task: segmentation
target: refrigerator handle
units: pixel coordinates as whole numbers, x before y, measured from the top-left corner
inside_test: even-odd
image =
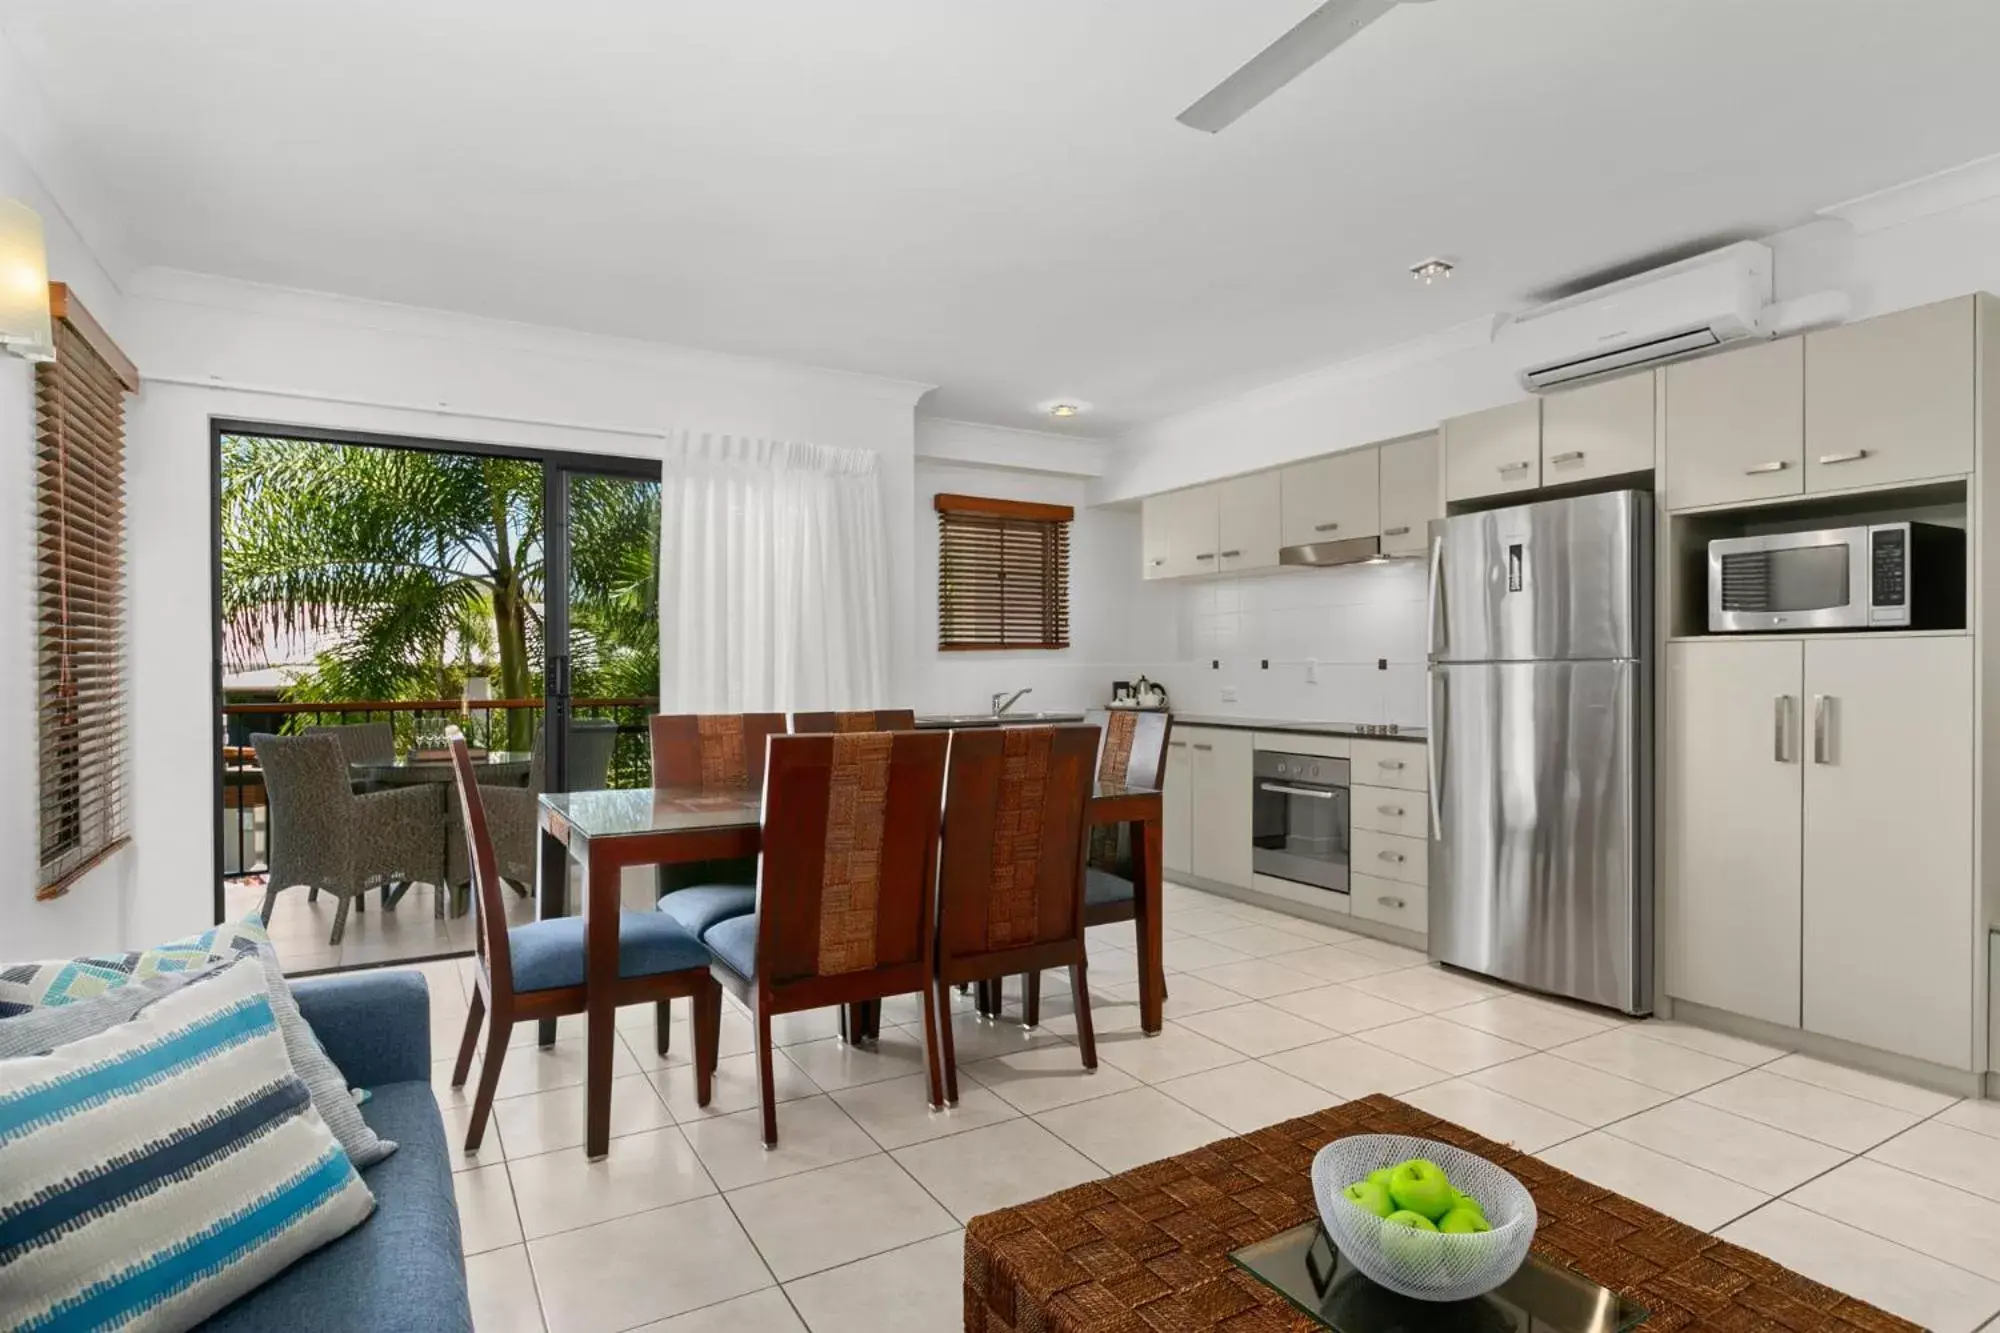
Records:
[[[1441,697],[1444,690],[1444,674],[1433,665],[1426,700],[1426,753],[1428,773],[1428,798],[1431,821],[1431,834],[1434,839],[1442,839],[1440,752],[1443,745],[1443,733],[1439,725],[1444,711]]]
[[[1428,653],[1434,658],[1441,649],[1438,631],[1438,617],[1443,597],[1441,582],[1443,541],[1441,536],[1433,535],[1431,541],[1426,630]]]

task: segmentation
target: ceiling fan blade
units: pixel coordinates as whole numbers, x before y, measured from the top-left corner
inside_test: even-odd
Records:
[[[1396,6],[1399,0],[1328,0],[1176,117],[1181,124],[1212,134],[1222,130],[1292,81],[1361,30]]]

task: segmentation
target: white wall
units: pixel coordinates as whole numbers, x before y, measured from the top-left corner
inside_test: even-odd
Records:
[[[115,946],[126,936],[125,920],[131,897],[135,852],[130,847],[88,872],[60,899],[38,904],[33,897],[37,874],[37,780],[34,606],[36,567],[32,518],[35,503],[33,366],[0,353],[0,850],[0,959],[68,955],[82,948]],[[43,217],[52,279],[68,283],[94,316],[118,337],[122,326],[119,296],[107,273],[51,194],[32,155],[42,153],[46,125],[11,51],[0,41],[0,195],[25,202]]]
[[[1016,707],[1028,711],[1067,711],[1099,706],[1109,699],[1111,682],[1151,669],[1177,652],[1176,600],[1173,591],[1140,580],[1139,515],[1134,508],[1085,508],[1088,475],[1102,464],[1102,446],[1065,437],[928,420],[919,422],[915,496],[911,514],[916,545],[917,632],[913,703],[919,712],[984,712],[994,692],[1033,689]],[[1061,651],[1032,650],[986,653],[942,652],[937,649],[937,521],[932,499],[940,492],[1069,505],[1077,510],[1071,531],[1071,648]],[[1014,466],[997,466],[965,459],[1005,461]]]

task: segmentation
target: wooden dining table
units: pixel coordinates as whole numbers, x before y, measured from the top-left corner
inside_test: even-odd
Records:
[[[538,915],[545,919],[570,913],[568,864],[573,860],[582,871],[581,903],[585,924],[586,1046],[586,1156],[594,1160],[608,1154],[615,1019],[613,988],[618,968],[618,937],[623,871],[627,868],[756,856],[761,846],[761,789],[711,787],[607,790],[543,794],[539,801]],[[1139,946],[1139,1002],[1142,1030],[1152,1036],[1161,1030],[1163,997],[1161,844],[1163,804],[1160,789],[1100,779],[1090,797],[1089,816],[1091,824],[1130,826]],[[539,1031],[543,1047],[554,1043],[555,1024],[546,1020]]]

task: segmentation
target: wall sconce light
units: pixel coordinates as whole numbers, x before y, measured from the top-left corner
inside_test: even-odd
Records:
[[[50,361],[54,356],[46,251],[42,220],[36,212],[17,200],[0,199],[0,349],[30,361]]]

